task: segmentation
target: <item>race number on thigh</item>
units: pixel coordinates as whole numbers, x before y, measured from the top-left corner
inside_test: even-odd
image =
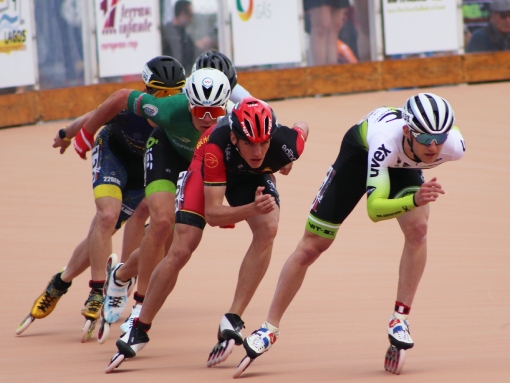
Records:
[[[183,171],[179,173],[179,175],[176,187],[175,200],[175,212],[177,212],[181,210],[184,204],[184,191],[186,182],[189,178],[190,174],[191,176],[192,171]]]
[[[92,150],[91,158],[92,164],[92,183],[93,183],[98,179],[101,168],[100,157],[100,146],[102,145],[96,145]]]

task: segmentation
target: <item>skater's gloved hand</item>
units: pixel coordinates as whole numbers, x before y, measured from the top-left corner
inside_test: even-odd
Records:
[[[83,159],[86,159],[86,152],[92,149],[94,142],[94,136],[82,127],[76,136],[74,142],[74,147],[79,156]]]

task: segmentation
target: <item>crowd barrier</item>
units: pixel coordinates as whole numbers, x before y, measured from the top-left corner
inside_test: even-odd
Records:
[[[385,90],[399,88],[424,87],[470,83],[510,80],[510,52],[482,53],[413,59],[384,61],[326,66],[258,71],[246,71],[238,73],[238,80],[253,96],[267,101],[290,98]],[[143,89],[142,81],[138,82],[101,84],[88,86],[27,92],[0,96],[0,127],[9,127],[58,120],[75,118],[95,108],[112,93],[120,88]]]

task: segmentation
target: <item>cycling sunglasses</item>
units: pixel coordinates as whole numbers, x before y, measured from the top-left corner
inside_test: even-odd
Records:
[[[181,93],[181,89],[159,89],[147,86],[146,89],[146,93],[151,95],[157,98],[160,98],[177,94]]]
[[[430,145],[435,141],[436,145],[439,145],[444,144],[448,137],[448,133],[445,133],[436,135],[424,133],[418,133],[411,130],[410,129],[411,134],[415,137],[417,142],[423,145],[429,146]]]
[[[200,119],[204,119],[208,113],[211,119],[216,119],[220,117],[225,115],[226,113],[225,107],[221,107],[217,106],[215,107],[201,106],[191,106],[191,114],[196,117]]]

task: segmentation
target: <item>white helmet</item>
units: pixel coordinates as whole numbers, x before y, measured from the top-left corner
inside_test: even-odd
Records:
[[[185,93],[191,106],[220,107],[225,107],[229,99],[231,92],[229,81],[226,75],[219,70],[210,68],[205,68],[194,71],[188,79],[185,88]]]
[[[449,103],[444,99],[432,93],[421,93],[408,99],[403,108],[403,117],[409,127],[417,133],[426,133],[436,135],[446,133],[451,129],[454,123],[455,119],[454,113]]]

